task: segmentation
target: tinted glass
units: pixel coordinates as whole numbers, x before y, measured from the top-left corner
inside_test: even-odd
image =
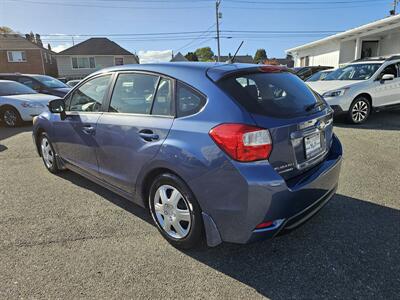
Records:
[[[80,111],[87,112],[100,111],[101,107],[106,91],[107,91],[111,75],[106,75],[99,77],[95,78],[85,83],[76,90],[73,93],[69,98],[67,102],[68,102],[70,106],[69,111]]]
[[[338,80],[338,78],[342,73],[343,72],[341,68],[339,69],[338,69],[330,73],[326,76],[324,80],[327,81],[334,80]]]
[[[396,64],[391,64],[384,68],[385,69],[381,72],[380,76],[382,77],[382,76],[387,74],[394,75],[396,79],[396,77],[398,77]]]
[[[4,82],[0,82],[0,96],[14,95],[29,94],[36,94],[36,91],[35,91],[30,88],[29,87],[17,82],[11,81],[2,81]]]
[[[20,77],[16,80],[21,83],[33,89],[38,89],[39,87],[40,86],[31,79],[26,77]]]
[[[152,110],[152,114],[155,115],[173,115],[173,111],[172,90],[172,81],[168,79],[162,78],[164,79],[161,79],[159,84],[157,90]]]
[[[128,113],[141,114],[150,114],[153,99],[159,77],[145,74],[120,74],[115,85],[113,94],[111,100],[109,111],[112,112]]]
[[[223,90],[224,90],[240,103],[245,109],[252,113],[277,117],[292,117],[307,114],[310,107],[322,101],[314,95],[310,89],[295,75],[288,73],[255,73],[230,77],[221,80],[219,84]]]
[[[188,86],[184,84],[179,82],[177,86],[177,116],[180,117],[191,115],[196,113],[202,109],[206,102],[206,99],[199,93],[194,90]]]
[[[331,73],[333,72],[331,71],[320,71],[316,73],[307,79],[306,81],[320,81],[325,80],[326,77]]]
[[[37,80],[45,86],[49,88],[63,88],[68,87],[67,85],[57,79],[54,78],[49,76],[43,75],[36,75],[31,77]]]
[[[382,64],[355,64],[353,65],[349,65],[341,69],[341,73],[339,75],[336,79],[337,80],[366,80],[372,77],[377,70],[378,70],[381,65]]]

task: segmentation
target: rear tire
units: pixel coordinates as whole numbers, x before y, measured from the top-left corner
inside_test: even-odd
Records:
[[[371,113],[371,104],[368,98],[364,97],[365,96],[360,96],[355,99],[350,106],[347,117],[348,121],[352,124],[361,124],[365,122],[367,120]]]
[[[16,127],[20,125],[21,125],[22,121],[21,117],[19,113],[14,107],[8,106],[1,110],[1,118],[6,127]]]
[[[180,178],[173,174],[165,173],[156,177],[150,189],[149,196],[149,211],[158,229],[165,239],[176,248],[185,249],[195,248],[203,239],[203,221],[200,206],[188,186]]]
[[[40,136],[40,153],[45,166],[47,170],[54,174],[55,174],[61,171],[61,170],[58,165],[56,152],[55,152],[47,134],[44,131]]]

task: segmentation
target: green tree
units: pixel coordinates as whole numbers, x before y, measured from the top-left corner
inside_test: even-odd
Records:
[[[199,61],[213,61],[213,58],[214,54],[210,47],[202,47],[204,48],[200,48],[195,51],[196,56],[197,56]]]
[[[185,58],[189,61],[198,61],[198,58],[196,54],[192,52],[188,52],[185,56]]]
[[[256,63],[260,63],[262,60],[267,59],[267,57],[266,50],[264,49],[258,49],[255,54],[254,58],[254,62]]]
[[[0,26],[0,34],[8,34],[13,33],[13,30],[10,28],[6,26]]]

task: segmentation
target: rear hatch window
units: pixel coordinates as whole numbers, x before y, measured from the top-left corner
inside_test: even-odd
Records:
[[[316,104],[320,103],[324,105],[323,101],[317,96],[295,75],[288,73],[263,73],[240,74],[219,80],[220,87],[242,105],[245,109],[251,113],[255,113],[268,116],[282,118],[290,118],[298,116],[302,116],[310,112]]]
[[[332,136],[332,115],[329,107],[322,98],[315,94],[296,76],[286,72],[265,73],[261,72],[244,73],[230,73],[229,77],[221,78],[217,83],[221,88],[248,111],[258,126],[269,130],[273,143],[271,155],[268,160],[277,172],[286,180],[293,178],[305,172],[325,159],[330,147]]]

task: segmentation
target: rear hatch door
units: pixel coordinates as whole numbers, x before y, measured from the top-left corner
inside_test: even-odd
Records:
[[[270,132],[273,144],[273,149],[270,156],[269,161],[276,171],[285,179],[290,179],[303,173],[324,160],[330,148],[332,136],[332,111],[327,103],[319,96],[313,92],[296,76],[277,68],[255,68],[239,71],[222,78],[218,82],[219,86],[251,114],[258,127],[267,128]]]

